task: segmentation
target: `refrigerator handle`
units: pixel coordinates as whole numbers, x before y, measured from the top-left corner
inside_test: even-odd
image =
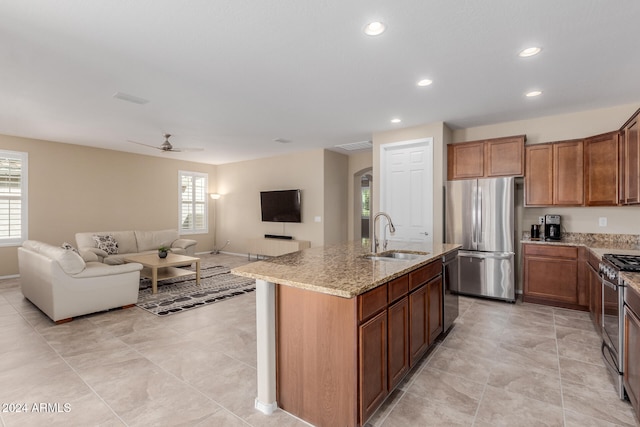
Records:
[[[472,249],[476,249],[477,239],[477,185],[472,192],[472,211],[471,215],[472,227],[471,233]]]
[[[482,223],[483,201],[482,187],[478,185],[478,189],[477,224],[477,235],[476,239],[478,244],[482,243],[482,234],[483,236]]]

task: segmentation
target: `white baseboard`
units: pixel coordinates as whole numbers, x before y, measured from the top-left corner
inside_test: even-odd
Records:
[[[258,398],[255,398],[255,409],[267,415],[271,415],[278,407],[276,402],[270,403],[271,404],[264,403],[259,401]]]

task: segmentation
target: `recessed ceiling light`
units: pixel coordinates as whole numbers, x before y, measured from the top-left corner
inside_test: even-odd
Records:
[[[531,91],[525,94],[526,97],[536,97],[542,94],[542,91],[536,90],[532,91]]]
[[[386,28],[385,24],[379,21],[376,21],[369,23],[365,26],[364,31],[365,34],[372,36],[376,36],[382,34],[386,29]]]
[[[397,118],[393,118],[392,120],[391,118],[391,123],[392,123],[396,124],[401,122],[401,119]]]
[[[521,51],[519,54],[520,57],[528,57],[533,56],[541,52],[542,49],[539,47],[530,47]]]
[[[433,83],[432,80],[428,79],[423,79],[419,81],[418,81],[417,85],[421,87],[423,87],[431,85]]]

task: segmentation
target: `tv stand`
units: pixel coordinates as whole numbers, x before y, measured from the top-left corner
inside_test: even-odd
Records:
[[[293,236],[279,235],[270,234],[266,234],[264,235],[265,239],[271,239],[269,238],[278,239],[289,240],[293,240]]]
[[[260,256],[267,257],[273,257],[299,251],[310,247],[310,241],[278,238],[258,238],[256,239],[249,239],[248,244],[248,258],[251,259],[251,254],[255,255],[257,260]]]

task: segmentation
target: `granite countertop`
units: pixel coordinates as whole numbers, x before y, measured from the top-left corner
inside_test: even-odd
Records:
[[[390,241],[386,251],[398,250],[419,255],[418,259],[408,260],[378,260],[364,259],[363,255],[370,253],[370,249],[354,242],[312,248],[293,253],[248,264],[232,269],[233,274],[346,298],[352,298],[407,273],[440,257],[444,254],[460,248],[458,244],[436,244],[430,245],[415,243]]]

